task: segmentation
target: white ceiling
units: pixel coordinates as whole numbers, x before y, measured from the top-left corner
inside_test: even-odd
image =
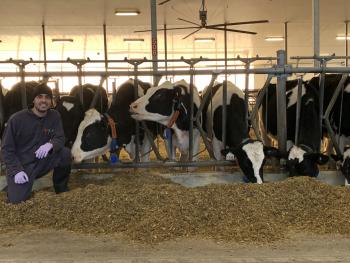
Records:
[[[130,51],[130,47],[125,47],[121,40],[125,37],[141,37],[150,38],[150,33],[133,33],[134,30],[146,29],[150,28],[150,0],[0,0],[0,50],[3,59],[5,51],[12,57],[20,56],[19,50],[28,50],[33,49],[24,43],[41,46],[41,26],[43,22],[46,26],[46,32],[48,40],[53,37],[62,36],[69,36],[84,37],[81,41],[77,40],[73,45],[64,47],[65,51],[71,48],[76,51],[80,49],[85,51],[80,56],[87,55],[89,49],[96,51],[103,50],[102,25],[106,22],[108,38],[108,49],[114,53]],[[237,33],[229,33],[229,50],[233,55],[241,53],[247,55],[274,56],[277,50],[284,47],[283,43],[269,43],[263,40],[266,36],[275,35],[284,35],[284,22],[288,22],[288,49],[290,55],[312,55],[312,0],[206,0],[206,5],[208,12],[208,24],[254,20],[268,19],[270,23],[253,25],[236,26],[231,28],[258,32],[255,36]],[[321,44],[321,53],[335,53],[340,56],[345,54],[344,42],[335,40],[336,35],[345,33],[345,25],[344,21],[350,19],[350,0],[320,0]],[[192,30],[180,30],[169,32],[169,52],[179,56],[183,52],[192,52],[192,55],[204,55],[211,52],[217,52],[221,57],[223,49],[223,32],[203,29],[204,30],[186,40],[180,40],[184,36],[189,34]],[[198,12],[202,0],[172,0],[162,6],[157,6],[157,22],[160,28],[166,23],[168,27],[175,26],[188,26],[190,25],[176,19],[179,17],[199,23]],[[142,13],[136,17],[118,17],[113,15],[116,8],[138,8]],[[215,44],[208,44],[196,47],[192,42],[194,36],[215,36],[217,40]],[[143,46],[133,46],[132,49],[140,49],[140,53],[151,48],[147,41]],[[163,49],[162,33],[159,33],[159,49]],[[48,51],[56,49],[52,46],[48,46]]]

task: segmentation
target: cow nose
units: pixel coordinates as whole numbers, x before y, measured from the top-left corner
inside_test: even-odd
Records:
[[[133,103],[130,105],[130,109],[132,110],[136,110],[137,108],[137,104]]]

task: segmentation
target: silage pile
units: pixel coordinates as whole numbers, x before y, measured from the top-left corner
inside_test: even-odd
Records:
[[[39,228],[47,228],[64,229],[83,233],[104,234],[123,234],[133,240],[149,243],[156,243],[183,237],[206,238],[226,241],[267,243],[287,238],[289,234],[300,231],[318,234],[350,234],[350,187],[334,187],[307,177],[291,178],[282,182],[270,183],[262,185],[248,184],[213,185],[195,188],[186,188],[155,175],[137,175],[124,173],[111,179],[102,181],[83,181],[76,176],[71,183],[71,191],[57,196],[50,190],[37,192],[30,200],[19,205],[10,205],[5,203],[5,194],[1,193],[0,208],[0,231],[6,232],[23,225]]]

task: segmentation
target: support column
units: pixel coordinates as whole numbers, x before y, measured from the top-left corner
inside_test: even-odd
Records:
[[[276,89],[277,105],[277,129],[278,145],[279,149],[283,154],[287,151],[286,147],[287,133],[286,110],[286,76],[287,75],[283,74],[277,76],[277,85]],[[283,50],[278,50],[277,53],[277,64],[279,68],[283,68],[285,65],[286,60],[285,51]]]
[[[312,0],[312,15],[313,21],[312,25],[313,31],[313,39],[314,55],[319,56],[320,54],[320,26],[319,7],[319,0]],[[314,60],[314,66],[316,67],[320,66],[320,64],[318,60]]]
[[[158,71],[158,62],[156,61],[158,58],[157,38],[157,5],[156,0],[150,0],[151,8],[151,35],[152,53],[152,57],[153,63],[152,61],[153,71],[156,72]],[[153,75],[153,85],[156,86],[157,86],[160,80],[160,77],[156,75]]]

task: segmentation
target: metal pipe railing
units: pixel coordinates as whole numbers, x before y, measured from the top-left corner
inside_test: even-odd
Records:
[[[302,84],[303,80],[302,77],[299,77],[298,80],[297,95],[298,93],[297,100],[296,109],[296,113],[295,136],[295,145],[298,145],[299,138],[299,134],[300,118],[301,106],[302,88]]]
[[[72,164],[72,169],[82,169],[105,168],[153,168],[160,167],[158,168],[165,167],[180,167],[178,166],[187,167],[203,167],[210,166],[208,167],[217,166],[232,166],[232,162],[228,161],[221,161],[215,160],[217,161],[201,161],[181,162],[181,165],[179,165],[179,162],[171,161],[161,162],[157,161],[149,162],[140,162],[136,163],[132,162],[121,162],[112,164],[108,163],[88,163]]]
[[[332,141],[334,147],[338,155],[342,155],[342,152],[337,141],[335,137],[335,134],[331,126],[329,118],[330,113],[338,97],[340,92],[344,86],[344,84],[347,78],[347,76],[348,75],[344,74],[343,75],[329,103],[324,115],[324,119],[327,130]]]
[[[262,139],[258,130],[257,125],[257,121],[256,117],[263,100],[264,97],[267,91],[273,77],[272,75],[268,75],[268,77],[263,87],[259,93],[256,99],[256,102],[251,113],[250,118],[253,129],[258,140],[262,141]],[[266,107],[267,109],[267,104]],[[267,127],[267,122],[266,125]]]
[[[212,77],[210,83],[203,98],[202,97],[201,103],[198,110],[196,115],[195,118],[196,123],[204,143],[207,150],[211,159],[215,159],[212,146],[208,139],[206,132],[203,129],[200,120],[202,115],[203,109],[208,99],[211,99],[211,91],[218,74],[214,73],[213,72]]]

